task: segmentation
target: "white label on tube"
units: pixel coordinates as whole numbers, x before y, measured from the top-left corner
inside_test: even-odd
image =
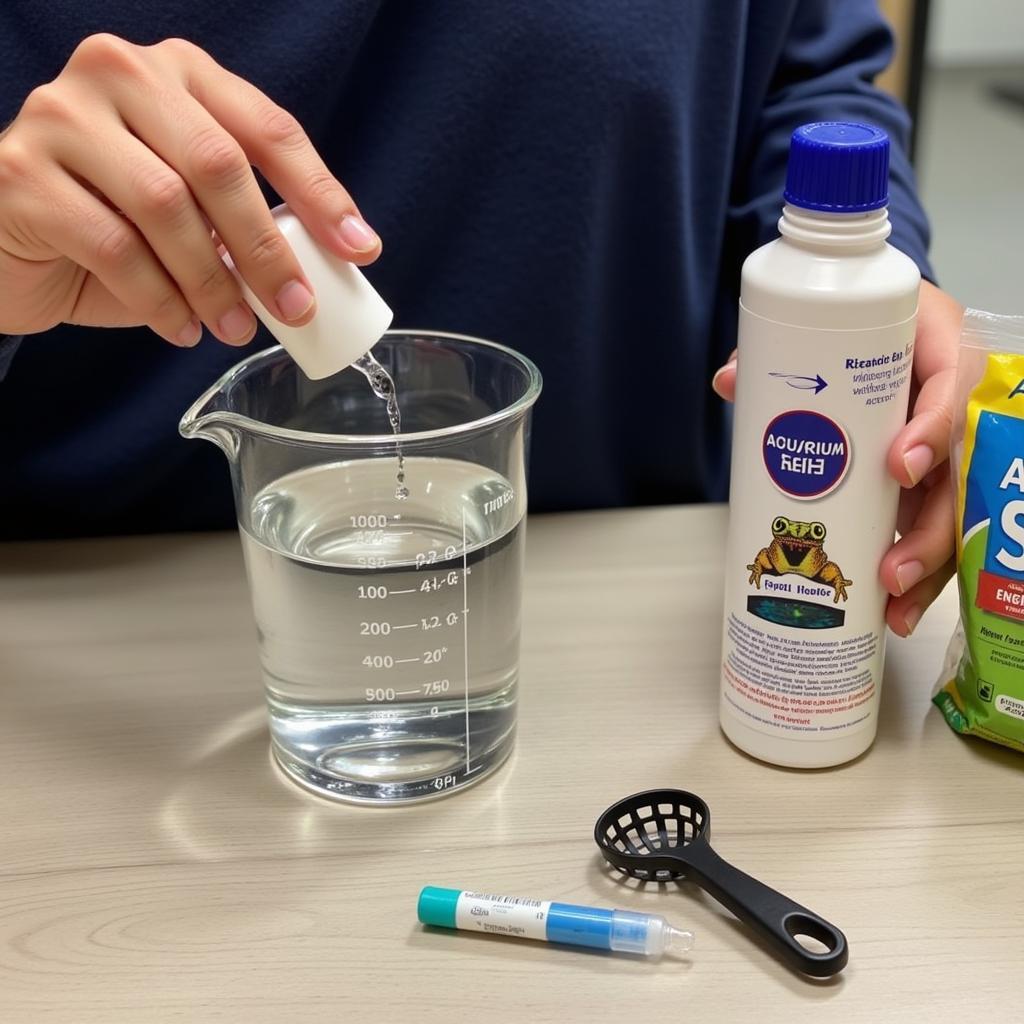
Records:
[[[546,921],[551,902],[518,897],[464,891],[459,896],[456,907],[456,928],[500,934],[522,938],[546,940]]]

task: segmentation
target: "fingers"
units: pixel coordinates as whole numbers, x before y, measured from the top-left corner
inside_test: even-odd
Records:
[[[895,597],[905,596],[926,578],[938,572],[949,560],[954,548],[955,538],[955,514],[952,495],[952,486],[948,473],[943,473],[938,483],[927,491],[912,527],[885,555],[880,566],[879,577],[886,590]]]
[[[40,239],[91,272],[136,323],[144,323],[166,340],[181,347],[191,347],[198,342],[201,332],[200,324],[184,297],[136,228],[72,178],[65,176],[49,182],[49,200],[46,211],[37,213],[36,226]],[[91,287],[89,299],[95,298],[96,289]]]
[[[733,401],[735,396],[737,357],[737,350],[734,348],[726,363],[716,371],[711,383],[713,390],[722,398],[727,401]]]
[[[914,375],[920,386],[911,418],[892,444],[888,456],[889,473],[907,490],[902,497],[899,518],[901,538],[885,556],[880,567],[880,579],[891,595],[886,616],[890,629],[902,636],[910,635],[924,611],[939,594],[955,570],[955,512],[953,502],[953,485],[947,463],[952,427],[959,334],[963,310],[957,301],[926,281],[922,282],[914,357]]]
[[[151,179],[142,190],[143,203],[151,218],[177,229],[178,240],[188,236],[193,250],[201,245],[199,235],[203,233],[202,260],[194,287],[208,289],[217,315],[207,322],[223,340],[243,344],[252,338],[257,324],[230,273],[217,270],[211,262],[217,253],[200,213],[201,209],[230,254],[237,269],[268,310],[284,323],[303,324],[315,314],[315,298],[297,259],[275,223],[241,147],[198,102],[184,92],[155,108],[143,91],[120,94],[118,107],[129,128],[167,165],[167,173],[154,168]],[[189,259],[178,244],[178,265],[187,265]]]
[[[906,637],[913,632],[925,611],[939,595],[955,571],[955,559],[950,559],[935,572],[902,595],[890,598],[886,610],[886,620],[889,627],[899,636]]]
[[[222,68],[204,54],[198,61],[189,81],[189,88],[200,103],[239,144],[248,160],[258,168],[314,235],[319,242],[338,255],[359,265],[371,264],[381,253],[381,240],[363,219],[351,197],[330,172],[296,119],[251,84]]]
[[[381,245],[374,234],[369,246],[358,222],[341,224],[342,215],[355,212],[350,196],[332,178],[293,119],[247,83],[225,71],[200,49],[182,40],[168,40],[146,49],[113,39],[103,45],[112,51],[103,65],[104,87],[126,126],[183,182],[197,209],[187,210],[182,188],[171,177],[156,171],[148,206],[164,211],[161,219],[186,226],[193,253],[200,244],[196,223],[204,217],[232,257],[237,270],[265,306],[284,323],[305,324],[315,315],[315,296],[292,250],[274,222],[251,169],[250,144],[276,173],[270,180],[334,251],[344,249],[342,237],[356,238],[365,263],[375,257]],[[209,250],[204,247],[199,284],[187,284],[212,293],[220,315],[208,314],[204,318],[221,340],[246,341],[255,332],[255,321],[234,283],[229,287],[209,260]],[[275,111],[277,131],[262,132],[256,118]],[[316,218],[307,213],[317,197],[309,194],[316,183],[324,194]],[[326,238],[325,210],[336,210],[337,229]],[[195,263],[179,249],[178,265]],[[296,193],[295,180],[301,180],[309,187]]]
[[[925,280],[921,287],[914,357],[914,375],[920,386],[914,404],[912,417],[896,438],[888,454],[888,472],[904,487],[913,487],[935,467],[943,463],[948,456],[953,409],[960,326],[963,310],[957,301]]]
[[[236,345],[248,342],[255,332],[255,319],[243,301],[238,283],[221,260],[201,213],[185,180],[140,140],[126,131],[108,131],[102,148],[65,138],[59,146],[58,155],[65,167],[98,190],[139,229],[197,317],[223,342]]]
[[[964,308],[958,301],[928,281],[922,281],[920,290],[914,358],[914,370],[917,380],[924,381],[941,371],[956,366],[959,347],[959,337]]]
[[[936,372],[923,382],[914,406],[912,418],[902,429],[891,446],[887,458],[889,473],[904,487],[914,487],[933,469],[948,459],[952,424],[956,374],[955,365]]]
[[[935,484],[935,475],[925,479],[921,486],[904,490],[900,494],[897,519],[897,532],[902,536],[907,534],[911,531],[923,505],[929,489],[929,484]]]

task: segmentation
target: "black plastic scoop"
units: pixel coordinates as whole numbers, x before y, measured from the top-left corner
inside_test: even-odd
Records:
[[[626,798],[607,809],[597,821],[594,836],[607,862],[634,878],[649,881],[667,881],[685,877],[695,882],[747,924],[792,968],[815,977],[827,977],[839,973],[848,962],[848,947],[844,934],[831,923],[725,862],[710,845],[710,809],[700,797],[686,791],[665,789],[645,791]],[[798,939],[798,935],[814,939],[826,946],[826,952],[811,952]]]

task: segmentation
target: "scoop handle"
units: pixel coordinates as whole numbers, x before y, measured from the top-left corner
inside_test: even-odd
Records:
[[[846,966],[849,954],[846,938],[836,926],[794,901],[734,867],[718,855],[706,842],[694,842],[686,848],[687,875],[754,930],[789,966],[814,977],[827,977],[837,974]],[[827,947],[825,952],[811,952],[797,940],[796,935],[803,935],[817,940]]]

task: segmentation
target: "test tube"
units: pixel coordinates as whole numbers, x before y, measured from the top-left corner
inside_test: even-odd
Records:
[[[418,917],[422,924],[582,946],[641,955],[656,959],[663,955],[678,956],[693,948],[694,933],[671,926],[663,916],[624,910],[582,906],[527,898],[427,886],[422,889],[418,902]]]

